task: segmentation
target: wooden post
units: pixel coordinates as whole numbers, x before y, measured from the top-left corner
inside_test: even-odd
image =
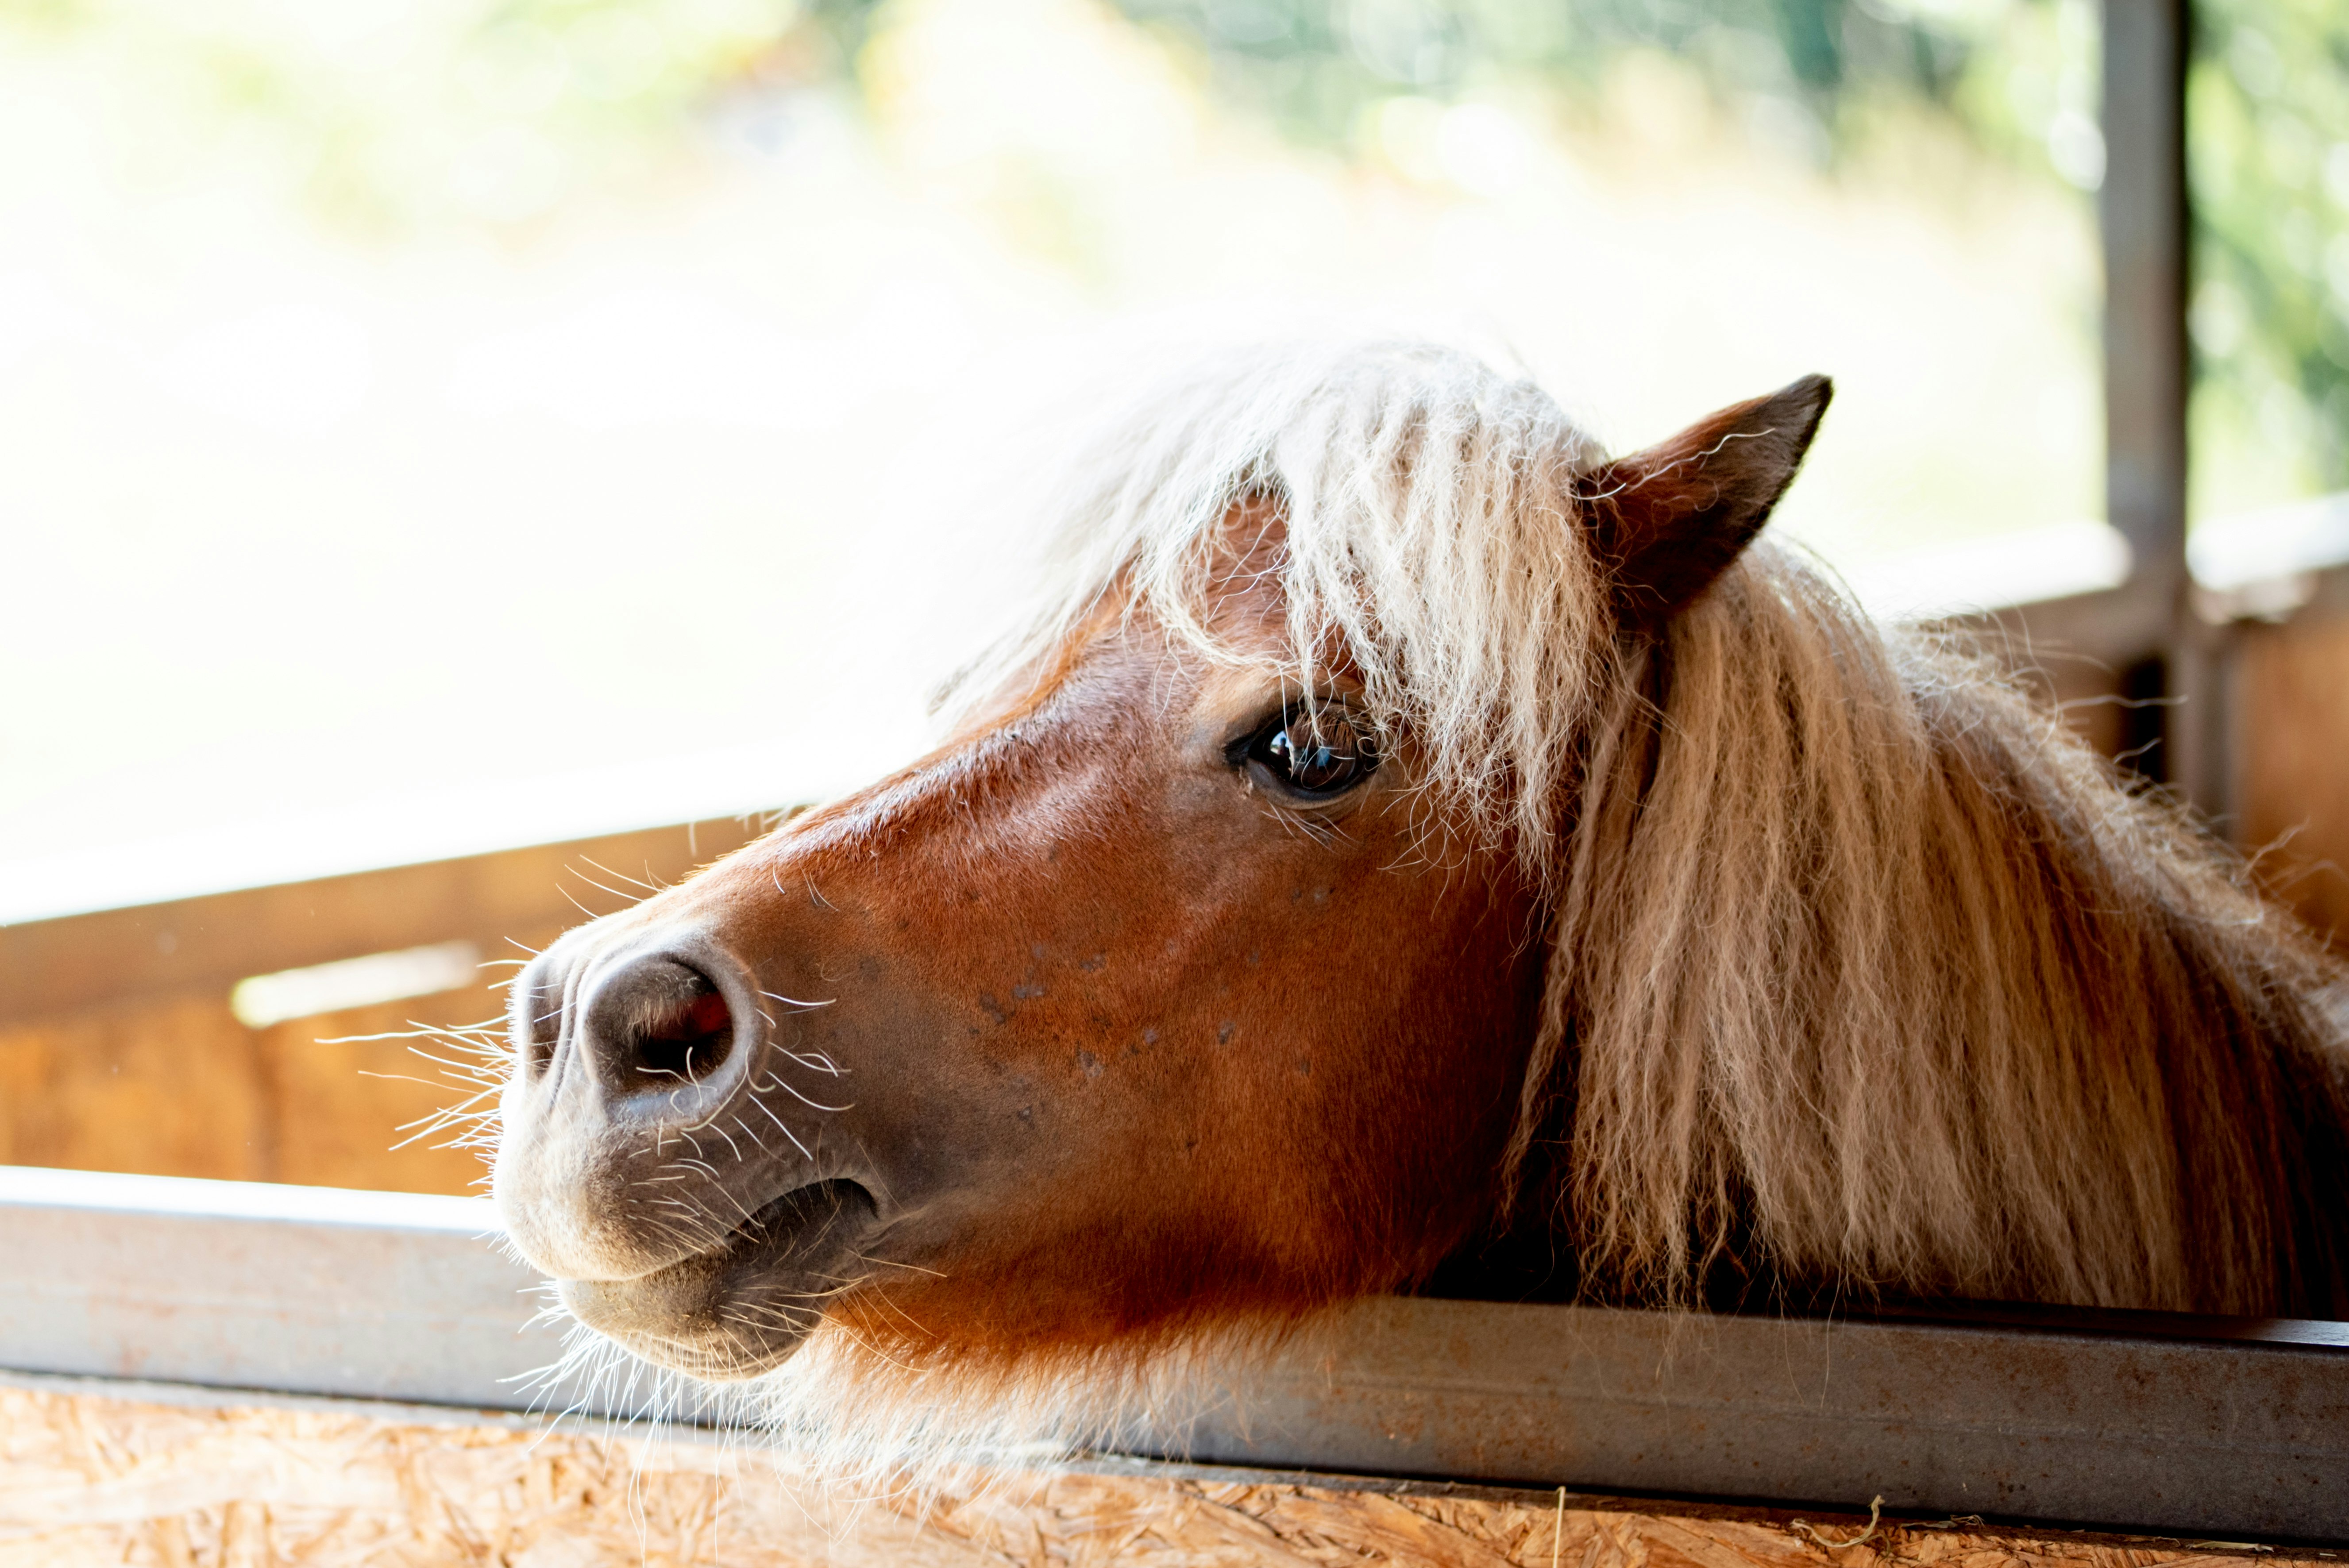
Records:
[[[2186,328],[2188,216],[2184,159],[2185,0],[2106,0],[2104,11],[2102,123],[2107,155],[2100,212],[2106,285],[2104,349],[2107,428],[2107,502],[2111,522],[2129,540],[2139,576],[2175,595],[2184,580],[2187,391],[2189,370]]]
[[[2108,518],[2130,544],[2136,562],[2128,592],[2143,618],[2145,645],[2127,652],[2126,692],[2149,703],[2127,738],[2143,771],[2174,785],[2207,814],[2227,810],[2222,678],[2218,641],[2191,615],[2186,560],[2187,407],[2191,369],[2186,330],[2190,219],[2185,162],[2185,82],[2189,26],[2187,0],[2104,0],[2102,46],[2102,126],[2107,157],[2099,206],[2106,275],[2105,340]]]

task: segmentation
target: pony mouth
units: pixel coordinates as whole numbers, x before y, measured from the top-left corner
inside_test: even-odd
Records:
[[[786,1362],[820,1324],[829,1302],[861,1281],[859,1243],[876,1227],[877,1211],[870,1191],[854,1181],[833,1179],[793,1189],[764,1203],[713,1247],[636,1277],[622,1280],[557,1280],[558,1297],[576,1319],[644,1360],[708,1381],[739,1381],[756,1377]]]

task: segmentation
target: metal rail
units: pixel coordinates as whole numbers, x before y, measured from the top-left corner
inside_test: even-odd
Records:
[[[2349,1538],[2349,1325],[2047,1313],[1968,1322],[1730,1317],[1417,1299],[1384,1299],[1349,1307],[1190,1417],[1136,1435],[1136,1451],[1200,1462],[1857,1506],[1880,1492],[1893,1508],[2209,1532]],[[496,1246],[494,1214],[482,1201],[0,1167],[0,1368],[504,1410],[531,1408],[528,1376],[559,1354],[560,1333],[536,1317],[538,1280]]]

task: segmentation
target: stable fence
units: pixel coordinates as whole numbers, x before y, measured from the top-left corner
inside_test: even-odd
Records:
[[[1116,1438],[1130,1456],[1269,1472],[1320,1472],[1850,1507],[1874,1497],[1898,1511],[2304,1539],[2349,1538],[2349,1325],[2033,1309],[1837,1319],[1720,1315],[1402,1298],[1362,1302],[1302,1335],[1263,1365],[1206,1380],[1213,1397]],[[562,1412],[624,1421],[641,1414],[595,1389],[550,1386],[533,1376],[559,1357],[562,1335],[541,1317],[538,1278],[498,1248],[494,1211],[472,1199],[12,1168],[0,1170],[0,1250],[14,1274],[0,1357],[27,1388],[62,1378],[129,1379],[233,1398],[256,1391],[499,1412]]]

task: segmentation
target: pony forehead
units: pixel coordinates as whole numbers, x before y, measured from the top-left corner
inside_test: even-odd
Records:
[[[1427,784],[1493,825],[1514,813],[1526,834],[1542,839],[1577,737],[1616,654],[1606,588],[1575,494],[1576,477],[1604,456],[1543,389],[1458,349],[1426,342],[1278,342],[1202,355],[1117,388],[1061,454],[1039,470],[1042,495],[1027,509],[1048,537],[1037,588],[1015,631],[963,674],[947,694],[960,729],[1050,682],[1104,616],[1148,619],[1183,649],[1215,662],[1271,665],[1311,693],[1342,670],[1379,723],[1409,729],[1428,759]],[[1234,592],[1276,595],[1286,634],[1277,655],[1255,637],[1235,638],[1224,611]]]
[[[1033,679],[1056,646],[1097,625],[1104,606],[1147,615],[1207,657],[1262,662],[1263,653],[1217,631],[1216,610],[1234,591],[1257,582],[1279,593],[1303,669],[1334,632],[1352,643],[1374,623],[1412,623],[1437,615],[1463,626],[1510,610],[1513,598],[1598,589],[1576,517],[1572,478],[1605,455],[1541,387],[1454,346],[1414,341],[1306,339],[1229,346],[1131,373],[1102,395],[1034,474],[1017,509],[1044,532],[1041,570],[1011,633],[956,686],[972,698],[1018,672]]]
[[[1602,455],[1543,389],[1459,350],[1422,343],[1358,343],[1337,345],[1274,344],[1210,355],[1184,368],[1140,377],[1073,446],[1066,480],[1051,507],[1058,554],[1092,578],[1071,585],[1106,593],[1122,575],[1145,594],[1173,575],[1192,587],[1223,558],[1268,554],[1247,527],[1277,533],[1285,564],[1330,546],[1367,547],[1381,532],[1491,523],[1527,501],[1564,520],[1570,476]]]

